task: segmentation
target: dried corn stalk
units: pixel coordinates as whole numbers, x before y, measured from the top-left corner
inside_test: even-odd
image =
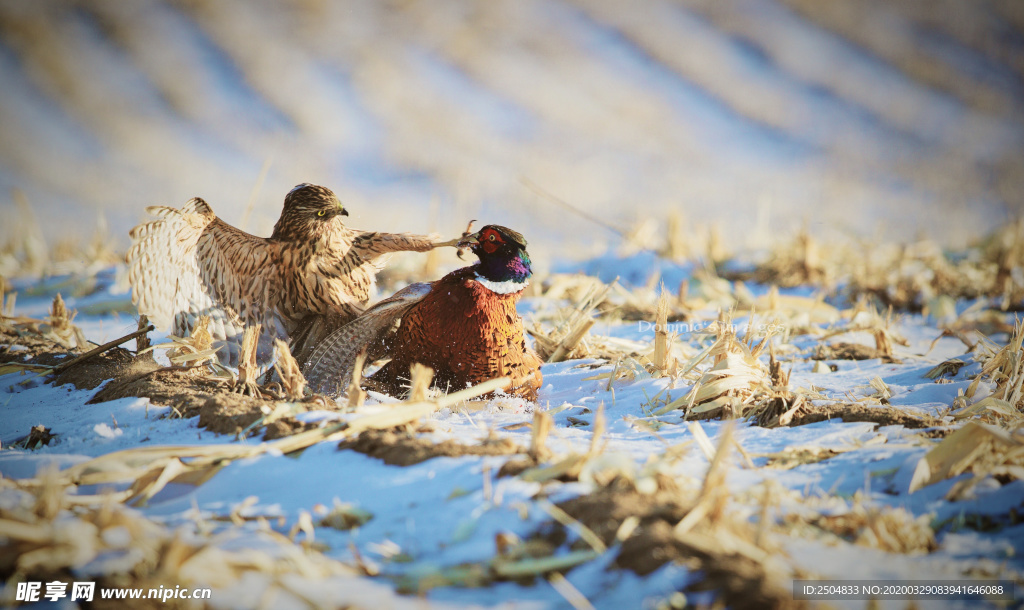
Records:
[[[434,373],[433,369],[420,363],[412,363],[410,370],[410,388],[409,401],[421,401],[427,399],[427,395]]]
[[[658,302],[664,289],[658,291],[656,286],[634,287],[628,289],[616,283],[608,299],[597,308],[602,316],[610,320],[633,321],[650,321],[656,317]],[[673,322],[685,321],[691,318],[695,309],[707,307],[703,290],[698,291],[697,299],[689,301],[690,291],[688,279],[680,283],[679,294],[669,302],[668,321]],[[653,278],[657,280],[658,276],[654,274]]]
[[[991,397],[1005,401],[1020,411],[1024,411],[1024,350],[1024,322],[1016,320],[1014,325],[1013,332],[1007,345],[997,351],[988,343],[983,343],[974,358],[982,363],[982,371],[969,386],[965,395],[968,398],[973,398],[982,379],[988,379],[997,385]]]
[[[924,376],[929,379],[939,379],[946,375],[951,377],[955,377],[961,368],[966,364],[963,360],[957,359],[950,359],[939,364],[928,371]]]
[[[931,515],[916,516],[902,508],[867,508],[858,502],[845,514],[827,516],[821,515],[808,519],[792,513],[786,517],[789,524],[800,529],[807,525],[850,541],[857,545],[877,549],[886,552],[910,555],[928,553],[937,549],[938,545],[931,524]]]
[[[349,385],[346,390],[347,400],[347,406],[351,409],[355,409],[363,405],[367,396],[366,391],[362,389],[361,382],[367,354],[366,349],[363,349],[357,356],[353,368],[353,373]]]
[[[213,360],[218,348],[212,348],[213,339],[208,329],[210,318],[204,315],[199,317],[192,329],[190,336],[185,338],[168,335],[172,342],[153,345],[138,351],[140,355],[147,353],[155,349],[168,349],[168,358],[174,366],[197,367]]]
[[[548,362],[558,362],[572,358],[586,357],[588,349],[580,344],[595,322],[591,316],[594,310],[606,299],[609,292],[615,284],[607,285],[597,282],[590,285],[589,289],[568,314],[562,324],[550,333],[546,333],[535,323],[533,329],[528,331],[535,338],[535,348],[542,359]]]
[[[795,240],[776,249],[767,261],[755,271],[753,278],[760,283],[789,287],[804,285],[825,285],[830,278],[825,263],[822,259],[817,243],[805,227],[800,230]]]
[[[696,560],[703,575],[701,588],[710,587],[719,590],[726,604],[738,606],[787,608],[800,606],[792,600],[791,583],[795,575],[792,568],[785,560],[785,554],[768,534],[766,518],[758,528],[747,517],[730,508],[731,498],[726,482],[726,457],[734,444],[731,426],[724,429],[695,503],[683,519],[673,528],[674,542]],[[762,518],[767,511],[771,495],[765,494]]]
[[[286,454],[304,449],[318,442],[353,438],[365,430],[390,428],[410,423],[443,408],[449,408],[464,401],[507,387],[511,380],[504,376],[424,402],[403,402],[388,406],[385,410],[256,445],[232,444],[188,446],[152,446],[118,451],[102,455],[59,472],[61,485],[104,485],[117,482],[133,482],[129,489],[100,496],[78,494],[65,500],[84,505],[115,499],[119,501],[142,501],[153,496],[171,482],[201,485],[232,460],[254,457],[272,451]],[[38,480],[28,480],[25,485],[39,485]]]
[[[964,406],[953,416],[957,420],[978,417],[984,422],[996,424],[1015,429],[1024,421],[1024,415],[1010,403],[1004,400],[990,396],[968,406]],[[954,404],[956,407],[958,401],[962,401],[964,397],[958,397]]]
[[[966,472],[974,473],[975,480],[989,476],[1002,476],[1014,479],[1024,479],[1024,442],[1019,435],[1013,435],[998,427],[972,421],[946,438],[927,453],[917,464],[909,488],[910,492]],[[963,491],[955,488],[951,494]]]
[[[531,439],[528,454],[534,461],[539,462],[550,457],[551,451],[545,446],[553,424],[553,417],[548,413],[537,409],[534,413],[533,423],[531,429]]]
[[[145,353],[149,354],[148,358],[152,359],[152,354],[149,350],[151,343],[148,332],[141,335],[136,338],[136,354],[141,355]],[[142,313],[139,317],[137,328],[140,331],[148,329],[150,325],[148,317]]]
[[[0,299],[0,317],[3,318],[2,323],[7,324],[6,318],[13,317],[17,298],[17,292],[9,292],[9,288],[4,277],[0,276],[0,295],[3,295]]]
[[[45,476],[28,482],[0,480],[0,554],[7,558],[11,572],[10,583],[71,573],[97,561],[107,566],[99,582],[146,589],[157,585],[239,590],[241,586],[252,590],[254,604],[263,596],[276,597],[299,588],[311,592],[321,588],[325,580],[339,578],[349,585],[357,574],[353,569],[320,554],[308,553],[274,531],[231,528],[208,540],[187,536],[107,499],[95,506],[76,506],[68,502],[74,498],[54,476]],[[0,603],[13,606],[15,587],[8,586]],[[315,606],[330,605],[331,599],[309,598],[308,602]]]
[[[661,372],[667,372],[670,365],[670,339],[668,329],[668,295],[663,291],[661,296],[658,301],[655,331],[654,350],[652,357],[652,362],[655,368]]]
[[[776,248],[767,260],[751,274],[734,274],[734,277],[750,277],[760,282],[782,286],[813,285],[829,289],[842,283],[845,295],[852,301],[864,297],[901,311],[920,311],[927,307],[932,314],[951,315],[948,300],[991,298],[1004,310],[1024,300],[1024,220],[1017,220],[1002,227],[955,259],[949,257],[937,243],[925,240],[907,245],[882,244],[866,242],[830,243],[828,248],[821,248],[804,229],[795,239]]]
[[[253,390],[257,385],[257,379],[259,372],[256,355],[262,324],[257,324],[246,327],[244,334],[240,353],[237,380],[239,387],[255,394]]]
[[[869,381],[871,387],[877,391],[871,396],[878,399],[883,404],[888,404],[889,400],[892,396],[891,390],[887,384],[878,376],[876,376]]]
[[[275,364],[275,368],[286,396],[290,400],[301,400],[304,396],[307,383],[296,360],[292,355],[287,343],[279,339],[275,339],[274,343],[279,356]]]
[[[43,332],[44,336],[56,342],[66,348],[84,348],[87,344],[86,338],[80,328],[72,322],[78,312],[73,310],[69,312],[60,293],[56,294],[52,304],[48,321],[48,328]]]
[[[769,344],[771,337],[770,333],[756,346],[738,339],[729,318],[723,315],[715,328],[717,339],[713,344],[681,367],[680,373],[684,375],[708,357],[713,359],[714,364],[702,374],[690,392],[655,412],[662,413],[672,409],[686,408],[688,416],[703,413],[705,417],[716,415],[739,417],[764,409],[780,398],[785,405],[793,398],[786,384],[789,380],[783,376],[780,368],[776,368],[774,380],[771,370],[759,361],[758,357]],[[747,340],[753,341],[752,334]]]
[[[687,226],[681,213],[674,208],[669,214],[667,220],[667,246],[665,252],[666,256],[670,259],[679,262],[687,260],[690,256],[689,240],[683,229]]]

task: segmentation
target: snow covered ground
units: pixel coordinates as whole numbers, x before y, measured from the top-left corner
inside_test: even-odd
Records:
[[[394,466],[351,450],[339,451],[335,442],[321,442],[294,456],[271,452],[229,463],[201,486],[170,484],[137,510],[168,526],[190,529],[198,519],[224,518],[237,511],[244,516],[263,516],[286,534],[303,516],[345,502],[373,515],[367,523],[347,532],[319,526],[314,533],[328,555],[346,562],[369,561],[381,567],[380,583],[407,586],[459,565],[485,563],[494,556],[496,535],[527,538],[552,519],[539,498],[556,503],[596,489],[585,468],[577,482],[531,482],[515,476],[495,476],[507,457],[440,457],[410,466]],[[856,505],[871,510],[903,509],[935,529],[938,546],[933,552],[905,554],[807,536],[783,536],[783,548],[793,566],[819,578],[929,580],[980,577],[1022,581],[1024,528],[1011,517],[1024,506],[1024,480],[1002,483],[992,478],[956,502],[943,498],[966,474],[909,492],[915,465],[936,442],[908,428],[834,419],[790,428],[763,428],[741,420],[733,432],[752,464],[733,454],[727,465],[726,484],[740,511],[755,517],[760,493],[769,485],[776,500],[766,518],[783,520],[785,513],[848,514]],[[557,455],[587,452],[598,407],[603,405],[608,422],[604,452],[591,467],[594,473],[616,469],[639,481],[652,457],[678,453],[678,459],[657,461],[661,470],[696,492],[710,464],[678,410],[652,415],[652,406],[684,394],[690,386],[642,374],[608,385],[608,379],[590,379],[613,370],[613,363],[588,359],[544,365],[544,386],[537,407],[515,400],[495,399],[477,410],[443,409],[428,419],[433,429],[426,438],[474,445],[493,434],[529,446],[531,420],[534,407],[553,413],[554,427],[547,445]],[[147,398],[130,398],[86,405],[96,391],[53,386],[14,372],[0,378],[0,474],[7,478],[30,478],[50,462],[64,468],[117,450],[167,445],[259,443],[259,439],[239,440],[198,428],[196,419],[167,418],[170,408],[150,405]],[[827,401],[847,401],[877,393],[870,380],[879,376],[891,391],[890,403],[910,413],[948,418],[950,406],[981,368],[971,360],[944,384],[923,375],[940,361],[964,355],[964,345],[954,337],[943,337],[930,319],[908,314],[893,328],[910,342],[895,349],[901,365],[874,360],[825,362],[839,367],[834,372],[812,372],[813,361],[792,360],[791,387],[813,388]],[[568,573],[567,580],[597,608],[656,607],[698,575],[672,562],[644,577],[610,566],[618,550],[614,547]],[[424,593],[429,602],[523,608],[570,607],[563,595],[542,579],[531,583],[499,582],[480,588],[441,586]],[[93,341],[103,342],[135,329],[131,314],[80,312],[126,308],[129,297],[118,289],[112,270],[100,274],[95,292],[66,302],[80,311],[76,321]],[[54,291],[70,285],[56,280],[43,285],[27,281],[14,283],[21,291],[17,313],[44,317]],[[649,323],[599,323],[591,333],[649,344],[654,336]],[[31,451],[5,448],[40,423],[57,436],[47,445]],[[831,455],[786,469],[765,467],[771,457],[804,449]],[[327,422],[353,416],[316,410],[303,414],[302,420]],[[706,420],[700,425],[716,446],[727,423]],[[697,333],[679,337],[682,348],[696,350],[703,346]],[[398,604],[386,588],[365,594],[381,603]],[[527,297],[521,307],[527,317],[547,304]],[[231,592],[214,591],[216,606],[234,606]],[[947,607],[975,607],[976,601],[947,601]],[[983,381],[976,396],[986,396],[994,386]],[[793,342],[813,346],[816,339],[806,334]],[[707,593],[689,596],[690,602],[713,599]],[[883,607],[903,607],[906,602],[884,602]],[[987,518],[990,527],[972,526]],[[867,341],[855,333],[847,340]],[[628,274],[628,258],[619,271]],[[866,602],[843,602],[858,608]]]

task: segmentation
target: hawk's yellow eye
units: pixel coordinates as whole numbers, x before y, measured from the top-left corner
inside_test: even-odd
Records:
[[[317,215],[321,217],[325,215],[326,213],[326,211],[325,210],[321,210],[317,212]]]

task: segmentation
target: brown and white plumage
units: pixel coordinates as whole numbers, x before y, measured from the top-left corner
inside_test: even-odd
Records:
[[[236,366],[244,327],[262,323],[265,337],[291,337],[303,320],[311,316],[325,316],[341,324],[362,312],[375,284],[376,273],[383,267],[385,253],[401,251],[427,251],[438,245],[425,236],[360,231],[344,226],[341,217],[348,214],[330,188],[302,183],[286,195],[283,211],[270,238],[255,237],[220,220],[206,202],[196,197],[179,210],[167,207],[148,208],[158,219],[136,226],[130,233],[134,243],[126,256],[134,304],[160,328],[171,328],[172,334],[187,335],[200,315],[209,315],[220,360]]]

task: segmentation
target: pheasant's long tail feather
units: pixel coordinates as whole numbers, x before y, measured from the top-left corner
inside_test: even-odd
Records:
[[[305,364],[303,372],[312,391],[336,397],[349,385],[356,360],[360,353],[377,343],[411,307],[420,302],[430,289],[431,284],[417,283],[405,288],[363,312],[360,316],[335,331],[315,347]]]

